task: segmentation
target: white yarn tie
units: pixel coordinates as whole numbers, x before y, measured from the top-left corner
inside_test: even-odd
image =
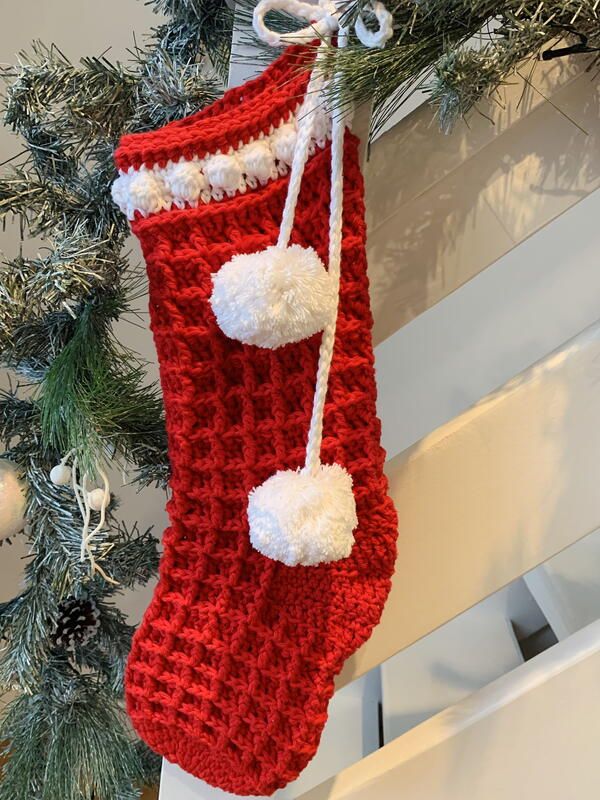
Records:
[[[293,0],[260,0],[254,11],[253,22],[255,31],[262,40],[273,46],[295,43],[305,43],[317,36],[321,39],[302,110],[302,120],[300,124],[277,246],[284,248],[288,245],[304,169],[307,160],[312,128],[312,119],[323,81],[316,67],[330,41],[332,34],[338,32],[338,48],[347,45],[348,31],[339,25],[339,12],[348,4],[327,0],[321,0],[316,4]],[[333,107],[332,113],[331,156],[331,186],[330,201],[328,271],[334,283],[336,302],[330,320],[324,327],[320,347],[315,390],[303,472],[316,477],[321,467],[321,452],[325,404],[335,341],[339,302],[343,217],[343,155],[345,128],[345,115],[342,109]],[[368,48],[383,47],[393,33],[393,18],[382,2],[375,0],[370,7],[379,25],[376,31],[368,30],[361,16],[357,18],[354,29],[358,39]],[[309,26],[290,34],[282,34],[268,28],[265,21],[267,12],[282,11],[311,22]],[[337,73],[334,77],[334,88],[340,89],[341,76]]]
[[[340,2],[335,0],[320,0],[316,3],[311,3],[300,0],[261,0],[254,9],[253,18],[254,30],[261,40],[272,46],[278,46],[290,44],[304,44],[315,38],[326,39],[340,29],[339,15],[350,3],[344,1]],[[357,37],[364,46],[370,48],[382,48],[393,34],[393,17],[380,0],[372,0],[371,10],[378,23],[378,30],[370,31],[359,14],[354,29]],[[297,31],[286,33],[280,33],[269,28],[266,24],[265,17],[271,11],[282,11],[303,20],[309,21],[311,24]]]
[[[345,117],[340,109],[334,109],[332,119],[330,204],[328,270],[334,284],[337,301],[330,321],[324,328],[320,347],[314,400],[308,438],[304,470],[314,475],[318,473],[321,462],[320,457],[322,438],[325,400],[327,395],[329,375],[334,349],[339,299],[343,214],[343,156],[345,125]],[[340,29],[338,35],[338,46],[344,46],[346,42],[346,30]],[[341,78],[337,74],[333,80],[338,83]]]
[[[323,84],[323,79],[316,69],[313,69],[307,88],[305,98],[298,116],[298,133],[292,162],[288,187],[277,244],[280,249],[288,246],[293,226],[294,217],[305,165],[308,157],[314,123],[315,112],[320,99],[320,94]],[[316,62],[321,58],[327,43],[322,41],[317,51]]]
[[[74,456],[72,465],[71,480],[72,488],[83,522],[80,555],[81,562],[89,560],[92,577],[96,571],[101,575],[104,580],[114,585],[119,583],[106,574],[106,573],[98,563],[93,552],[92,543],[94,539],[103,529],[106,521],[106,510],[110,502],[110,487],[107,475],[100,467],[98,471],[103,482],[103,495],[98,524],[90,532],[91,514],[92,509],[89,501],[88,478],[87,472],[83,476],[80,485],[77,480],[78,466],[78,457]],[[71,451],[60,463],[65,463],[74,451]]]
[[[321,453],[325,405],[335,342],[339,300],[343,221],[343,174],[345,115],[336,102],[331,113],[331,183],[329,209],[328,280],[330,295],[321,326],[313,330],[322,331],[311,417],[303,468],[280,470],[250,491],[247,508],[250,541],[258,553],[287,565],[308,567],[340,560],[349,557],[355,541],[354,532],[359,524],[351,474],[340,463],[322,464]],[[313,38],[317,33],[321,38],[303,106],[284,210],[277,245],[258,254],[265,263],[267,254],[273,262],[273,252],[286,255],[289,270],[293,262],[292,251],[297,245],[288,246],[303,173],[309,151],[310,136],[316,104],[321,94],[323,71],[317,63],[337,30],[337,47],[346,46],[348,31],[338,24],[338,4],[325,0],[313,5],[297,0],[262,0],[255,9],[254,26],[261,38],[272,44],[281,44]],[[314,23],[289,37],[269,30],[265,24],[265,15],[272,10],[283,10]],[[372,6],[379,23],[379,31],[371,34],[363,24],[355,27],[358,36],[378,47],[391,35],[391,17],[380,2]],[[341,77],[336,73],[333,78],[334,95],[339,96]],[[287,336],[281,343],[301,340]],[[304,252],[318,256],[312,248],[306,247]]]

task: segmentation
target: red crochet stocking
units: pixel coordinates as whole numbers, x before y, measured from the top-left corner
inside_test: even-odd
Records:
[[[271,351],[228,339],[218,327],[210,305],[211,275],[235,254],[255,252],[275,243],[285,201],[297,109],[306,87],[307,71],[297,68],[307,51],[292,46],[259,78],[227,94],[209,109],[155,132],[124,137],[115,157],[121,171],[113,197],[130,217],[132,228],[141,241],[149,275],[151,321],[160,363],[172,469],[169,529],[165,533],[159,585],[134,640],[127,671],[127,705],[136,731],[153,749],[205,781],[237,794],[269,794],[296,777],[316,752],[337,674],[345,661],[368,637],[380,618],[395,561],[396,513],[386,491],[374,376],[363,214],[363,188],[354,136],[346,132],[344,151],[344,212],[340,299],[337,330],[324,419],[322,462],[342,464],[352,476],[358,520],[351,556],[325,565],[288,567],[255,551],[248,538],[247,493],[277,471],[303,466],[321,334]],[[305,170],[291,242],[312,247],[327,264],[331,150],[322,118],[314,129],[313,153]]]

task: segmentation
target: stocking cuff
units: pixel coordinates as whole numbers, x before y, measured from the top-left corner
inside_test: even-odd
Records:
[[[228,91],[220,101],[185,119],[171,123],[156,131],[124,136],[115,154],[119,175],[112,187],[113,200],[130,219],[176,208],[191,207],[243,193],[287,173],[292,162],[299,119],[315,49],[296,46],[288,48],[285,58],[278,59],[257,78],[241,87]],[[315,113],[310,153],[325,146],[331,131],[331,120],[321,103]]]

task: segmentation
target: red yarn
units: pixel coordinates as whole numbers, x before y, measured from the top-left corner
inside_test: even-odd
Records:
[[[380,619],[395,562],[396,513],[386,491],[375,388],[363,212],[363,185],[358,163],[356,138],[347,132],[345,144],[344,229],[339,317],[325,416],[322,461],[344,465],[353,477],[359,524],[352,554],[345,560],[313,567],[288,567],[259,555],[250,545],[246,512],[248,491],[280,469],[302,466],[314,391],[320,336],[275,350],[264,350],[227,339],[217,326],[209,304],[211,274],[235,254],[256,251],[276,242],[288,181],[283,177],[255,190],[193,208],[166,211],[133,221],[132,228],[141,241],[149,273],[151,322],[159,358],[166,411],[172,473],[169,509],[171,527],[165,532],[159,584],[133,643],[126,676],[127,708],[137,732],[152,748],[206,782],[237,794],[270,794],[297,776],[316,752],[336,676],[345,661],[367,638]],[[228,143],[235,147],[277,122],[297,105],[308,77],[296,67],[305,49],[291,47],[259,79],[229,93],[209,109],[156,132],[125,137],[115,158],[122,169],[211,153]],[[329,203],[330,150],[328,146],[311,158],[305,171],[292,241],[314,248],[326,262]]]

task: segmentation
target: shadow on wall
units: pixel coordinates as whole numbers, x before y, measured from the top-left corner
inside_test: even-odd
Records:
[[[468,127],[454,132],[449,138],[437,132],[437,122],[430,107],[423,105],[373,146],[373,156],[366,168],[369,214],[369,236],[368,245],[372,302],[375,319],[374,340],[378,343],[455,289],[556,216],[593,191],[600,183],[600,122],[599,93],[590,75],[586,73],[554,94],[551,103],[540,101],[540,93],[530,85],[505,110],[494,110],[501,131],[497,131],[490,121],[472,113]]]

